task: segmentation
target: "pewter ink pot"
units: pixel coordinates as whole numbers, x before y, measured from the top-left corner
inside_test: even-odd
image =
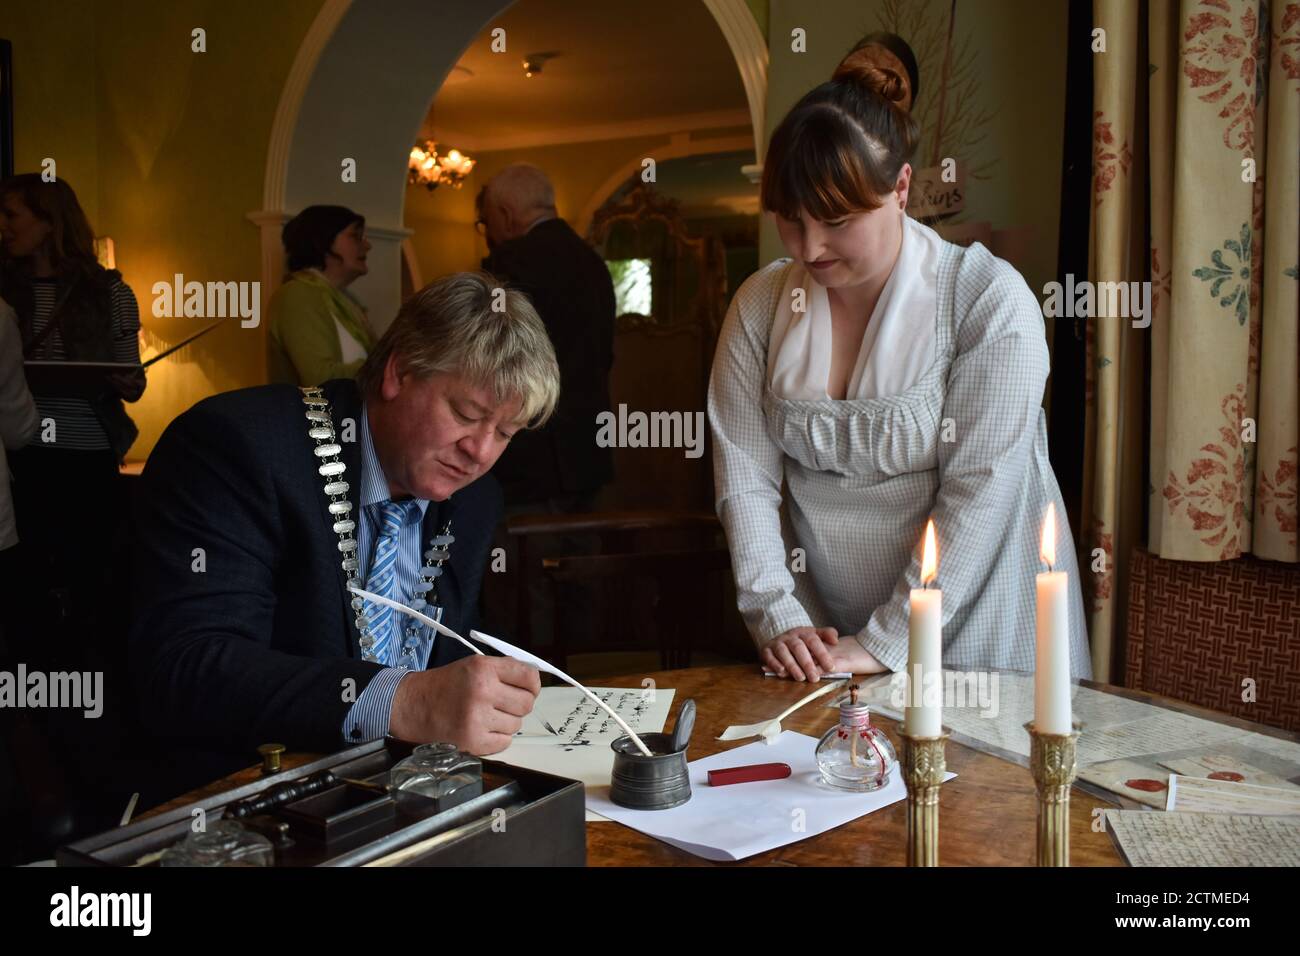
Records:
[[[646,757],[628,735],[621,736],[610,743],[615,755],[611,781],[610,799],[617,805],[632,809],[651,810],[671,809],[687,802],[692,797],[686,753],[695,717],[695,705],[692,699],[683,704],[673,733],[647,733],[638,735],[653,755]]]

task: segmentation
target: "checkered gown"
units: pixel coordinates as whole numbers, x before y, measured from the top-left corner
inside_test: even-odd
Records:
[[[777,260],[746,280],[731,302],[715,354],[707,403],[712,428],[717,511],[728,535],[741,613],[758,647],[795,626],[834,626],[893,670],[905,669],[908,652],[909,590],[920,585],[920,547],[927,517],[934,517],[939,554],[937,586],[943,589],[943,664],[950,668],[1032,670],[1035,662],[1035,606],[1041,527],[1049,501],[1057,505],[1057,568],[1070,574],[1070,676],[1091,677],[1078,565],[1063,503],[1050,463],[1042,398],[1049,365],[1040,306],[1019,273],[977,243],[968,248],[945,242],[938,270],[936,360],[920,380],[902,393],[868,400],[786,400],[771,393],[767,367],[768,339],[791,259]],[[794,547],[805,550],[806,571],[790,571]],[[951,419],[951,441],[941,441],[944,419]]]

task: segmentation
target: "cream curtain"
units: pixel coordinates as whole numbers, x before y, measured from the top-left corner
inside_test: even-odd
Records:
[[[1088,449],[1084,507],[1093,534],[1085,539],[1094,669],[1100,676],[1111,672],[1123,557],[1136,539],[1131,518],[1132,418],[1143,397],[1129,389],[1137,336],[1145,336],[1150,350],[1148,548],[1164,558],[1205,561],[1231,560],[1247,552],[1273,560],[1297,562],[1296,519],[1297,446],[1300,442],[1300,351],[1298,347],[1297,236],[1300,210],[1300,3],[1277,0],[1094,0],[1095,25],[1105,31],[1106,52],[1094,54],[1094,136],[1092,277],[1095,281],[1150,280],[1153,324],[1145,332],[1111,318],[1089,322],[1090,370],[1095,377],[1088,401]],[[1143,242],[1143,220],[1149,220],[1150,258],[1134,275],[1129,253]],[[1108,555],[1103,568],[1089,559],[1098,547]],[[1139,50],[1142,16],[1146,21],[1146,47]],[[1145,184],[1138,177],[1142,159],[1150,169]]]

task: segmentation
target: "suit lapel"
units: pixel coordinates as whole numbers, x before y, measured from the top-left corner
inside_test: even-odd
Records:
[[[345,497],[352,503],[353,510],[348,517],[357,524],[352,536],[358,540],[361,521],[360,501],[361,489],[360,418],[362,407],[359,392],[354,382],[338,380],[325,387],[326,397],[330,400],[337,441],[341,446],[340,460],[347,466],[342,478],[350,485]],[[318,510],[334,568],[335,586],[341,614],[346,648],[350,657],[361,658],[359,634],[354,623],[355,615],[350,603],[352,595],[346,590],[346,576],[341,566],[343,555],[337,550],[338,536],[333,530],[333,524],[338,519],[328,513],[328,499],[320,488],[321,478],[313,467],[313,473],[318,483],[316,491],[319,501]]]
[[[354,382],[339,380],[325,386],[325,394],[331,404],[336,434],[342,447],[340,459],[347,466],[343,477],[350,486],[346,496],[353,505],[352,520],[358,524],[353,536],[358,537],[361,520],[360,508],[361,482],[360,417],[363,412],[360,394]],[[351,595],[346,589],[346,578],[339,564],[343,556],[337,552],[338,537],[332,529],[335,518],[328,513],[328,499],[321,489],[323,482],[313,465],[311,473],[320,516],[324,542],[336,570],[335,577],[338,599],[349,656],[361,658],[358,632],[354,623],[355,613],[351,607]],[[451,534],[457,535],[457,496],[442,502],[430,502],[422,524],[421,563],[426,544],[448,521],[452,522]],[[446,607],[447,599],[458,593],[457,585],[445,578],[453,575],[457,549],[453,543],[451,557],[444,566],[444,577],[440,581],[440,601],[445,607],[444,615],[451,615],[453,609]],[[342,441],[347,434],[353,441]],[[351,429],[347,424],[348,419],[353,420]]]
[[[424,545],[450,521],[451,527],[450,534],[454,537],[458,536],[457,506],[458,498],[454,495],[443,502],[431,502],[426,512],[426,519],[423,526],[424,538],[422,545],[421,561],[424,561]],[[459,626],[454,609],[448,602],[454,600],[456,585],[454,580],[457,549],[453,541],[449,558],[443,565],[443,573],[438,579],[438,604],[443,607],[443,623],[455,629]],[[446,639],[440,636],[435,641],[434,654],[430,655],[430,667],[433,663],[439,645]]]

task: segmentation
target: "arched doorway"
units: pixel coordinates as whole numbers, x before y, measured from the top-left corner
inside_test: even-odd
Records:
[[[402,242],[410,233],[402,224],[407,155],[438,88],[465,50],[514,0],[387,0],[383,3],[355,3],[350,0],[326,0],[301,45],[280,97],[269,142],[262,209],[247,216],[260,227],[263,304],[282,279],[281,225],[291,214],[311,203],[339,203],[367,217],[371,271],[354,286],[367,303],[377,326],[385,325],[400,305]],[[701,0],[716,20],[735,58],[750,108],[756,156],[761,164],[767,63],[767,45],[744,0]],[[355,162],[355,181],[345,181],[344,162]]]

